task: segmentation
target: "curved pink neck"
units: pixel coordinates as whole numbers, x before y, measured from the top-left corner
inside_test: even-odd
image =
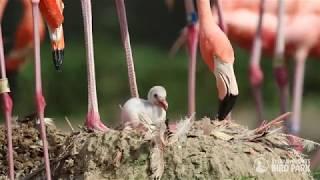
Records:
[[[212,24],[214,21],[214,19],[212,13],[210,4],[210,0],[197,0],[198,13],[199,15],[200,26],[208,24]]]

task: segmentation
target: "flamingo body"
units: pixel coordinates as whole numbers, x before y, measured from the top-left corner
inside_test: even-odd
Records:
[[[19,23],[16,31],[14,37],[14,42],[12,50],[9,53],[6,57],[6,68],[8,72],[9,73],[16,72],[20,70],[24,64],[27,59],[27,57],[31,55],[33,51],[34,36],[33,33],[33,25],[32,6],[31,2],[28,0],[22,0],[23,9],[23,13],[22,18]],[[40,37],[41,41],[44,40],[45,34],[45,29],[44,24],[41,18],[39,18],[39,29]]]

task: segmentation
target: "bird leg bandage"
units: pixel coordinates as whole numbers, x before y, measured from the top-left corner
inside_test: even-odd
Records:
[[[188,25],[193,25],[197,23],[198,19],[197,13],[196,12],[192,12],[188,14],[187,15],[187,21]]]
[[[3,78],[1,79],[0,80],[0,94],[6,93],[10,92],[9,83],[7,78]]]

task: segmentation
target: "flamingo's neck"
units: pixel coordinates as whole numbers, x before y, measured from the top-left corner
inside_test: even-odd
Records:
[[[214,20],[210,6],[210,0],[197,0],[198,14],[199,14],[200,26],[203,26],[209,23],[209,24],[213,24],[211,23],[215,21]]]

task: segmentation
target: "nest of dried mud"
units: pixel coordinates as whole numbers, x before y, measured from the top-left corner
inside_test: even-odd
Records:
[[[228,178],[235,179],[247,177],[252,177],[258,179],[312,179],[311,174],[307,172],[297,173],[287,172],[282,173],[276,172],[272,172],[269,167],[266,172],[260,173],[256,172],[255,161],[259,158],[263,158],[267,160],[276,159],[304,159],[304,156],[288,146],[287,136],[281,133],[277,130],[272,130],[268,124],[258,129],[250,130],[244,127],[234,123],[224,123],[213,121],[205,118],[200,121],[195,121],[192,126],[185,139],[177,141],[173,144],[163,147],[163,168],[162,179],[224,179]],[[51,166],[54,179],[149,179],[153,172],[151,168],[152,160],[150,150],[155,146],[142,135],[136,132],[120,131],[111,131],[107,133],[95,133],[82,130],[72,133],[65,138],[64,134],[60,139],[60,132],[55,129],[53,133],[49,128],[49,136],[59,136],[58,140],[50,142],[51,148],[50,152],[51,162]],[[15,135],[14,146],[15,144],[15,150],[19,149],[18,154],[15,154],[15,162],[19,161],[22,166],[17,168],[18,175],[24,179],[44,179],[44,170],[42,165],[42,151],[41,146],[37,143],[39,140],[39,135],[34,127],[28,122],[15,126],[26,127],[24,131],[15,129],[20,134],[19,138]],[[1,146],[1,175],[5,175],[5,146]],[[33,132],[32,136],[24,136],[27,131]],[[32,141],[28,144],[22,143],[24,141],[28,142],[31,137]],[[3,130],[1,130],[1,141],[3,141]],[[30,148],[33,144],[37,145],[37,148]],[[30,158],[24,155],[29,154]]]
[[[37,121],[34,114],[29,116],[21,119],[14,120],[12,125],[13,131],[14,166],[16,175],[16,177],[24,177],[44,166],[42,144],[38,127]],[[49,154],[51,158],[56,158],[59,154],[59,149],[64,145],[65,139],[67,135],[59,130],[52,124],[47,124],[47,137],[49,145]],[[0,126],[0,179],[5,179],[8,171],[7,158],[6,160],[7,150],[6,134],[4,126]]]

